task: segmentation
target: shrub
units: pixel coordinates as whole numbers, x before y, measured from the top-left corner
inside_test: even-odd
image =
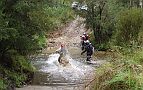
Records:
[[[99,68],[96,76],[97,80],[95,80],[95,90],[142,90],[143,88],[143,76],[142,78],[143,72],[143,65],[142,67],[143,63],[142,61],[143,59],[143,55],[142,57],[143,52],[142,50],[138,50],[140,51],[137,51],[133,53],[128,54],[121,56],[123,57],[118,59],[114,61],[112,61],[109,65],[108,63]]]
[[[141,9],[133,8],[129,10],[121,11],[121,12],[118,17],[116,25],[116,31],[115,35],[116,41],[116,45],[123,46],[128,46],[133,44],[135,44],[133,43],[138,41],[139,33],[142,32],[143,18],[143,11]]]
[[[1,77],[0,80],[0,90],[5,90],[7,86],[4,82],[4,81]]]

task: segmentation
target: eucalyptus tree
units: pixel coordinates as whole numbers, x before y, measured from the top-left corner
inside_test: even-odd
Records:
[[[94,43],[96,48],[103,49],[107,48],[107,44],[110,38],[112,33],[112,29],[111,25],[112,23],[110,19],[109,10],[109,3],[108,1],[110,0],[90,0],[86,1],[86,2],[88,6],[88,9],[86,13],[86,19],[87,27],[92,29],[94,34]]]
[[[70,3],[70,0],[0,0],[0,78],[1,79],[6,82],[3,83],[7,86],[10,82],[11,82],[17,86],[21,85],[28,78],[31,72],[33,72],[33,68],[28,57],[27,59],[27,56],[37,53],[37,51],[42,49],[45,45],[46,35],[47,31],[54,30],[61,25],[58,24],[65,23],[71,16],[71,10],[68,6],[67,4]],[[0,87],[1,85],[2,81],[0,80]],[[0,90],[4,90],[1,87],[0,88]]]

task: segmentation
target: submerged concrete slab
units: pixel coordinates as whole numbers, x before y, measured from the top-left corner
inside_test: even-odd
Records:
[[[87,89],[81,86],[25,86],[27,87],[20,88],[16,88],[16,90],[85,90]]]

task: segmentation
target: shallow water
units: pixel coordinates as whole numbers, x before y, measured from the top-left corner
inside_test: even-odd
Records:
[[[81,52],[80,47],[80,35],[81,35],[86,31],[85,24],[81,22],[85,21],[84,20],[83,18],[77,17],[77,19],[73,21],[66,27],[61,31],[63,32],[59,32],[60,34],[62,33],[62,36],[59,36],[55,38],[49,38],[47,41],[47,45],[48,45],[46,49],[42,50],[42,54],[35,57],[33,57],[32,62],[34,66],[35,66],[37,70],[34,75],[34,78],[32,82],[32,86],[28,86],[24,88],[18,89],[16,90],[85,90],[85,84],[89,83],[92,79],[93,80],[95,72],[95,66],[97,65],[93,65],[85,63],[86,55],[80,55]],[[65,44],[67,47],[69,51],[66,55],[65,57],[68,62],[69,60],[69,63],[65,65],[59,64],[58,62],[59,54],[53,53],[58,48],[60,44]],[[53,42],[55,43],[50,43]]]
[[[72,59],[68,54],[65,56],[68,61],[69,59],[69,63],[65,66],[61,66],[63,65],[59,64],[58,59],[60,55],[58,54],[50,54],[48,59],[43,59],[41,56],[41,59],[35,60],[32,62],[37,69],[37,72],[35,74],[32,85],[71,85],[84,84],[89,80],[91,80],[94,73],[95,68],[89,65],[86,65],[86,64]]]

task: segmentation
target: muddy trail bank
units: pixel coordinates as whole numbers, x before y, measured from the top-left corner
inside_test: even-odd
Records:
[[[47,44],[48,46],[44,51],[43,49],[42,53],[46,53],[50,51],[51,51],[50,53],[55,51],[55,49],[58,49],[62,43],[70,52],[71,47],[72,48],[76,48],[79,49],[80,46],[79,43],[80,45],[80,35],[84,34],[82,33],[86,31],[85,26],[84,22],[83,24],[84,19],[79,17],[77,18],[73,21],[66,25],[66,27],[65,27],[61,30],[60,30],[57,32],[53,33],[49,35],[47,35],[51,37],[47,40]],[[79,51],[81,50],[79,50],[77,50]]]

